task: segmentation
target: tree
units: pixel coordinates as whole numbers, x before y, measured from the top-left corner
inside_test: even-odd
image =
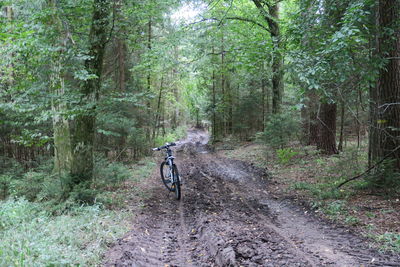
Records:
[[[377,56],[382,60],[382,65],[379,72],[379,77],[375,88],[371,88],[371,122],[370,131],[369,154],[370,164],[373,164],[385,157],[394,160],[394,166],[396,170],[400,170],[400,68],[400,34],[399,30],[400,14],[400,1],[396,1],[378,0],[376,25],[378,34],[376,41]]]
[[[273,94],[272,101],[272,112],[276,114],[281,111],[282,97],[284,89],[283,74],[283,63],[282,48],[282,44],[279,21],[279,1],[274,1],[268,2],[268,0],[253,0],[254,4],[256,5],[259,10],[261,15],[265,20],[268,24],[269,28],[269,32],[271,36],[274,46],[273,45],[272,66],[272,90]]]

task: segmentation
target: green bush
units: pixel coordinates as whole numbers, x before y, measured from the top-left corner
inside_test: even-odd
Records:
[[[268,144],[275,148],[284,148],[292,138],[292,137],[297,135],[299,127],[298,121],[296,120],[296,116],[290,113],[283,113],[281,114],[275,114],[270,117],[266,125],[263,136],[263,141]]]
[[[10,190],[11,182],[13,177],[10,175],[4,174],[6,175],[0,175],[0,199],[4,199],[10,194]]]
[[[114,162],[110,163],[110,162],[103,158],[98,159],[95,164],[94,175],[94,180],[93,187],[99,190],[108,189],[116,187],[126,180],[132,176],[131,171],[128,167],[123,164],[119,162]]]
[[[72,201],[76,203],[83,204],[93,205],[95,202],[96,196],[99,192],[98,190],[91,187],[90,187],[89,183],[81,182],[75,186],[69,194],[70,201]]]
[[[21,179],[17,179],[12,182],[12,194],[15,196],[20,197],[24,196],[27,200],[32,201],[37,200],[37,195],[41,192],[43,184],[45,178],[49,176],[49,174],[40,172],[36,172],[33,171],[25,173]]]
[[[290,162],[293,158],[295,156],[299,153],[295,151],[294,151],[290,148],[282,148],[284,149],[280,149],[276,150],[277,155],[280,163],[282,164],[286,164]]]
[[[0,168],[0,174],[9,175],[10,175],[14,177],[20,177],[24,174],[25,170],[25,168],[19,162],[14,159],[5,157],[0,157],[0,163],[1,161]]]
[[[374,189],[379,189],[392,194],[400,192],[400,172],[397,172],[393,167],[394,164],[392,160],[386,160],[379,166],[377,168],[374,173],[366,177],[367,182],[366,187]]]

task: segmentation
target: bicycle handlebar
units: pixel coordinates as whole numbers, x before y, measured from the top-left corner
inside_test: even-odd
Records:
[[[154,151],[158,151],[163,149],[167,149],[172,146],[176,146],[176,143],[172,142],[173,143],[167,143],[163,146],[156,148],[151,149]]]

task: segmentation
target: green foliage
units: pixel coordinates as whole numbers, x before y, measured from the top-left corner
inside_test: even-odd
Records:
[[[117,162],[110,162],[103,158],[99,157],[95,163],[93,183],[73,185],[71,177],[65,174],[54,173],[49,169],[48,164],[44,164],[34,171],[29,171],[20,177],[16,177],[9,175],[0,175],[0,194],[4,194],[3,198],[9,195],[17,197],[23,197],[30,201],[38,201],[42,202],[51,201],[55,204],[65,200],[68,196],[70,202],[89,203],[94,203],[97,195],[108,190],[115,189],[132,176],[131,170],[124,164]]]
[[[295,156],[299,154],[299,153],[295,151],[294,152],[292,148],[282,148],[284,149],[280,149],[276,150],[277,155],[280,163],[282,164],[286,164],[290,162],[293,158]]]
[[[62,200],[68,190],[71,181],[69,176],[65,175],[52,174],[51,172],[46,172],[38,170],[36,171],[30,171],[24,174],[21,178],[15,179],[11,182],[11,195],[17,197],[23,197],[30,201],[40,201],[40,202],[53,200],[57,202]]]
[[[3,174],[5,175],[0,175],[0,200],[3,199],[5,199],[10,193],[11,182],[13,177],[11,175]]]
[[[14,180],[12,186],[13,191],[13,195],[17,196],[18,197],[25,197],[27,200],[32,201],[37,200],[39,194],[42,190],[42,189],[44,182],[49,175],[50,174],[40,172],[36,172],[32,171],[31,172],[27,172],[21,179]]]
[[[95,163],[95,169],[94,176],[93,187],[98,190],[103,190],[115,188],[119,186],[123,182],[128,179],[132,176],[131,170],[125,165],[121,163],[117,162],[109,162],[103,158],[98,158]]]
[[[344,197],[345,196],[344,192],[335,189],[333,184],[331,183],[317,183],[313,184],[304,182],[298,182],[294,184],[293,183],[292,188],[298,190],[303,190],[307,191],[316,199],[320,201],[332,199],[340,199]]]
[[[141,188],[136,186],[132,188],[130,186],[127,190],[125,186],[121,186],[113,188],[112,189],[110,185],[106,187],[111,191],[102,190],[97,193],[95,201],[100,204],[110,209],[121,208],[125,207],[128,203],[127,194],[131,197],[134,195],[139,197],[139,199],[145,199],[150,195],[145,191]],[[127,175],[128,173],[127,183],[146,183],[146,179],[150,176],[156,166],[152,159],[146,158],[131,166],[129,170],[124,166],[125,171]],[[122,169],[120,173],[125,173]]]
[[[155,145],[157,146],[161,146],[168,142],[168,143],[173,142],[175,142],[182,139],[186,136],[186,132],[187,128],[185,126],[181,126],[174,130],[173,130],[165,135],[156,137],[155,141]]]
[[[366,184],[364,184],[364,187],[374,190],[378,190],[378,191],[382,190],[387,193],[397,195],[400,191],[400,173],[392,166],[395,166],[395,160],[386,160],[381,164],[377,168],[372,174],[366,177]]]
[[[394,233],[386,232],[386,233],[379,235],[374,236],[374,239],[379,242],[384,244],[380,247],[384,250],[387,251],[387,250],[396,252],[400,252],[400,234],[398,233]]]
[[[294,115],[289,113],[282,113],[280,114],[275,114],[270,117],[265,128],[263,138],[265,143],[270,145],[275,148],[284,148],[288,143],[297,133],[299,128],[299,124]]]
[[[156,166],[157,164],[150,159],[152,158],[144,158],[132,167],[132,172],[131,179],[134,181],[139,182],[143,182],[145,178],[149,177]]]
[[[60,216],[54,217],[43,211],[45,209],[41,204],[29,202],[23,199],[10,199],[0,203],[0,249],[0,266],[91,266],[100,265],[102,258],[102,253],[108,248],[108,244],[124,234],[128,229],[128,213],[103,210],[99,206],[83,207],[74,207],[68,212]]]

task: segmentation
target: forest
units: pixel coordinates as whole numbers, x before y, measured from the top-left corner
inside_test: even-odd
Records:
[[[0,0],[0,266],[328,266],[376,266],[398,266],[400,255],[400,0],[11,0]],[[282,221],[291,220],[276,207],[291,200],[287,213],[302,218],[312,214],[332,226],[332,242],[324,245],[340,250],[336,227],[344,227],[357,234],[345,238],[362,252],[342,251],[334,256],[321,251],[289,224],[269,222],[269,212]],[[175,160],[183,178],[183,197],[179,202],[169,196],[158,177],[161,154],[150,149],[181,140]],[[240,220],[249,209],[249,218],[238,231],[257,224],[260,234],[245,232],[247,245],[225,231],[239,226],[228,224]],[[173,247],[174,253],[162,251],[156,262],[148,261],[151,248],[146,246],[146,235],[158,246]],[[166,238],[167,226],[148,226],[148,221],[162,221],[169,213],[174,236]],[[302,229],[319,228],[319,219],[313,219],[313,225],[304,223]],[[290,253],[266,246],[281,243]],[[152,227],[166,233],[163,238],[153,235]],[[125,245],[114,245],[124,237],[129,239]],[[139,238],[135,231],[144,231],[144,237]],[[305,230],[317,239],[319,233]],[[304,209],[299,216],[294,206]],[[213,222],[220,219],[225,228]]]

